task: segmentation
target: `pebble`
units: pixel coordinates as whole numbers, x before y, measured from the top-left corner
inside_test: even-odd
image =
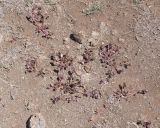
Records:
[[[46,124],[43,116],[39,113],[37,114],[31,115],[28,120],[26,124],[27,125],[26,128],[46,128]]]
[[[85,84],[91,81],[92,77],[90,73],[86,73],[81,75],[82,84]]]
[[[118,31],[116,30],[112,30],[112,32],[111,32],[113,36],[118,36]]]
[[[77,35],[77,33],[74,33],[70,34],[70,39],[77,43],[82,44],[81,34],[80,36],[79,32]]]
[[[83,57],[84,56],[80,55],[78,56],[77,56],[76,60],[79,62],[83,61]]]
[[[70,39],[68,38],[64,38],[63,40],[63,44],[67,45],[68,44],[70,43]]]
[[[100,34],[98,32],[94,31],[92,31],[92,36],[94,39],[98,39]]]
[[[0,35],[0,45],[2,43],[3,39],[3,35],[1,33]]]
[[[101,34],[103,34],[110,35],[111,31],[112,30],[108,27],[110,26],[108,26],[103,22],[101,22],[100,26]]]
[[[137,41],[141,41],[141,38],[139,36],[135,36],[135,38]]]
[[[118,38],[118,41],[124,43],[125,41],[126,40],[122,38]]]
[[[92,38],[91,38],[88,40],[91,46],[95,46],[98,45],[100,38],[100,34],[98,32],[94,31],[92,31]]]

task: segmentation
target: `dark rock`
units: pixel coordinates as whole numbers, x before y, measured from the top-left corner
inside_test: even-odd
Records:
[[[78,44],[82,44],[82,41],[79,34],[72,33],[71,35],[70,33],[70,39],[74,41],[75,42],[80,43]]]

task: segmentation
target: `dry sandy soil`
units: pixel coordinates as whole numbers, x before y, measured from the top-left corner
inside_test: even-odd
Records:
[[[0,0],[0,128],[29,128],[27,121],[32,114],[41,113],[42,121],[45,121],[46,128],[160,128],[160,32],[160,0]],[[43,126],[35,128],[45,128]]]

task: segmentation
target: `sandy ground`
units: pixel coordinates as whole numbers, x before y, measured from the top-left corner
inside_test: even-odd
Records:
[[[43,119],[47,128],[160,128],[160,32],[160,0],[0,0],[0,128],[29,128],[26,123],[30,116],[39,113]]]

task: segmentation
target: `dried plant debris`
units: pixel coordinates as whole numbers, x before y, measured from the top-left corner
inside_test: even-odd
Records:
[[[143,95],[147,93],[148,91],[144,89],[142,90],[137,91],[137,94],[142,94]]]
[[[145,95],[148,91],[145,89],[143,89],[138,91],[134,94],[132,95],[135,96],[138,94],[141,95]]]
[[[43,35],[41,36],[48,39],[51,38],[51,32],[47,29],[49,29],[48,26],[47,24],[46,26],[45,20],[46,20],[50,17],[46,14],[48,13],[43,13],[43,9],[39,6],[38,5],[34,5],[29,15],[25,17],[27,18],[26,19],[30,22],[35,26],[36,26],[36,31],[37,33],[41,33]]]
[[[142,126],[144,128],[150,128],[151,122],[150,121],[146,121],[138,120],[137,123],[138,126]]]
[[[120,66],[124,68],[124,69],[128,69],[129,65],[130,67],[131,65],[128,59],[126,58],[120,62]]]
[[[46,73],[45,73],[44,69],[40,69],[38,72],[37,76],[39,77],[40,75],[40,77],[44,77]]]
[[[80,34],[75,33],[71,33],[73,34],[70,34],[70,39],[77,43],[82,44],[82,40]]]
[[[25,68],[25,73],[29,73],[37,71],[36,70],[37,60],[35,58],[31,57],[32,58],[28,58],[26,61]]]
[[[69,103],[73,102],[77,102],[80,97],[81,99],[81,96],[77,95],[71,96],[73,95],[70,96],[62,95],[60,96],[59,96],[51,98],[52,103],[55,104],[61,101],[63,101]]]
[[[85,50],[82,56],[83,56],[83,59],[84,63],[88,63],[94,60],[94,54],[92,49],[89,49],[85,48]]]
[[[56,96],[58,97],[54,97],[49,100],[51,100],[53,104],[55,104],[62,99],[61,98],[60,96]]]
[[[50,98],[52,99],[49,100],[51,100],[53,104],[55,104],[61,101],[63,101],[69,103],[74,102],[78,102],[78,99],[82,97],[83,96],[77,95],[79,94],[75,95],[63,95],[62,93],[62,95]]]
[[[126,89],[126,83],[123,83],[123,85],[120,84],[118,90],[117,88],[117,92],[116,90],[113,95],[116,99],[120,101],[122,99],[123,99],[127,100],[128,92]]]

